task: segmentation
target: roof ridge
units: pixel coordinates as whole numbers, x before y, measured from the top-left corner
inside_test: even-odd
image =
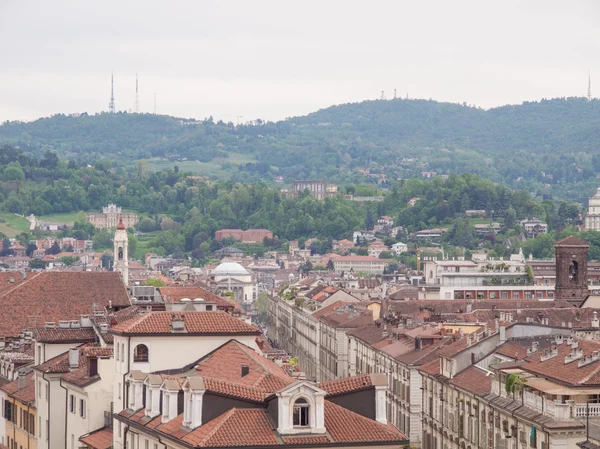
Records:
[[[30,277],[28,277],[21,282],[1,294],[0,297],[4,297],[13,292],[13,291],[26,284],[32,279],[36,278],[42,274],[42,272],[38,273],[37,273]],[[21,274],[20,271],[19,274]]]

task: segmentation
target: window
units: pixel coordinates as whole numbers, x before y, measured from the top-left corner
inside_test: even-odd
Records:
[[[86,416],[86,409],[85,411],[86,404],[85,400],[81,399],[80,400],[80,417],[84,418],[85,420]]]
[[[148,349],[146,345],[142,344],[135,346],[134,352],[133,359],[134,357],[134,362],[148,362]]]
[[[74,395],[70,395],[70,412],[72,413],[76,413],[76,400]]]
[[[303,426],[301,427],[309,426],[309,405],[305,398],[300,398],[295,401],[293,408],[293,425],[296,426]]]
[[[120,346],[118,343],[116,346],[116,360],[118,361],[120,360],[119,355],[119,350]]]
[[[42,396],[42,385],[41,381],[38,381],[38,397],[41,398]]]
[[[49,384],[46,384],[45,387],[45,400],[48,401],[49,397]]]
[[[149,449],[149,440],[147,439],[145,439],[145,449]]]
[[[38,437],[41,438],[42,438],[42,419],[43,418],[39,417],[38,424]]]

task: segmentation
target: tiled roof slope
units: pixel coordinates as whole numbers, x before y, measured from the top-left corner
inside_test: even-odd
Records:
[[[36,341],[40,343],[83,343],[96,341],[97,336],[93,328],[89,327],[90,328],[61,329],[63,328],[37,328],[33,329],[33,336]]]
[[[471,366],[458,374],[450,380],[450,383],[469,392],[479,395],[486,395],[492,391],[492,384],[493,376],[488,376],[487,373],[475,366]]]
[[[0,306],[2,310],[0,317],[0,336],[17,336],[22,329],[32,326],[31,315],[35,315],[38,323],[46,321],[73,320],[79,319],[81,314],[88,314],[93,307],[104,308],[111,304],[116,307],[128,306],[130,303],[128,295],[119,273],[115,272],[43,272],[29,277],[14,288],[0,295]]]
[[[75,369],[70,370],[61,376],[61,379],[72,384],[82,387],[90,383],[100,379],[100,375],[89,376],[89,358],[109,358],[113,356],[113,351],[112,347],[86,346],[79,347],[79,367]]]
[[[199,447],[241,447],[264,446],[319,444],[392,443],[390,442],[406,443],[406,436],[392,426],[382,424],[325,400],[324,405],[325,426],[328,434],[316,436],[292,436],[280,438],[269,417],[267,410],[263,408],[249,409],[232,408],[218,417],[193,430],[182,426],[183,414],[164,424],[160,424],[160,416],[148,422],[143,420],[144,410],[134,413],[127,411],[122,412],[118,415],[142,425],[179,439],[191,445]]]
[[[337,379],[323,382],[318,385],[322,390],[326,391],[328,395],[333,395],[346,393],[372,387],[375,384],[373,384],[371,375],[366,374],[362,375]]]
[[[199,375],[242,384],[262,388],[273,392],[293,382],[293,379],[286,374],[283,369],[273,362],[261,356],[249,347],[234,340],[231,340],[207,355],[198,362],[196,369]],[[242,376],[241,366],[248,366],[248,375]]]
[[[195,334],[199,335],[203,334],[210,335],[260,334],[260,329],[228,314],[222,311],[199,312],[191,311],[182,312],[162,311],[156,311],[119,323],[111,329],[112,333],[129,335],[142,334]],[[181,332],[172,332],[172,321],[178,317],[182,317],[185,324],[185,331]]]
[[[0,272],[0,295],[1,295],[12,289],[13,289],[25,280],[22,273],[17,271],[8,271],[6,272]],[[31,276],[31,274],[28,275]]]
[[[112,448],[113,442],[113,433],[112,429],[104,428],[99,430],[95,431],[81,437],[80,441],[89,447],[93,449],[108,449]]]
[[[523,365],[522,369],[546,378],[553,379],[567,385],[576,386],[600,386],[600,359],[588,364],[580,367],[578,365],[579,360],[575,360],[565,364],[565,357],[571,353],[573,347],[565,343],[556,346],[558,353],[557,355],[546,360],[542,361],[541,357],[544,351],[540,351],[530,356],[525,359],[527,363]],[[579,349],[583,350],[584,357],[590,357],[594,351],[600,351],[600,342],[589,340],[577,339]]]
[[[10,382],[1,387],[3,391],[20,401],[26,403],[33,403],[35,400],[35,394],[34,375],[33,371],[25,375],[25,385],[23,388],[19,388],[19,379]]]

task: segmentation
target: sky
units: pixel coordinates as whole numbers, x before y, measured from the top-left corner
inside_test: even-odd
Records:
[[[154,112],[154,95],[157,113],[201,119],[210,116],[227,121],[274,120],[305,114],[333,105],[386,97],[399,96],[471,104],[486,108],[549,98],[587,95],[588,74],[591,70],[592,94],[600,91],[600,2],[593,0],[511,0],[497,1],[306,0],[293,2],[284,0],[118,0],[87,1],[57,0],[0,0],[0,120],[32,120],[57,113],[100,112],[109,109],[111,73],[114,73],[115,102],[117,110],[135,110],[135,79],[138,72],[140,112]]]

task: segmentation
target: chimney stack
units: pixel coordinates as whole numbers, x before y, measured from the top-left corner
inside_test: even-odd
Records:
[[[72,370],[77,369],[79,366],[79,350],[76,348],[71,348],[69,351],[69,358],[68,356],[69,364],[69,368]]]
[[[241,369],[241,377],[244,377],[248,375],[250,370],[249,371],[249,366],[242,366]]]
[[[18,389],[20,390],[24,388],[25,388],[26,382],[26,374],[20,371],[19,370],[18,377]]]

